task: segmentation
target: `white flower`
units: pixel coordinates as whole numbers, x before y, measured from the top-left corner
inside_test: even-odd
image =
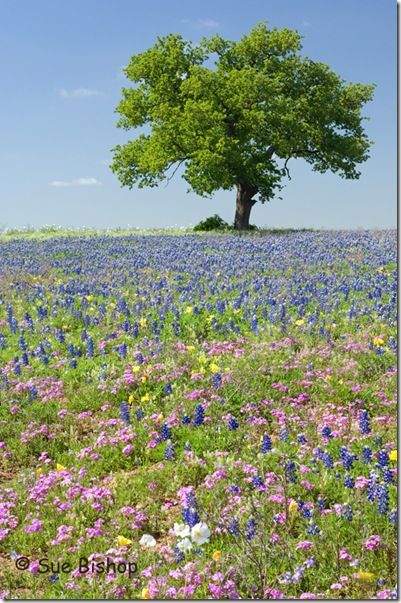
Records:
[[[175,523],[174,525],[173,532],[174,530],[174,535],[180,538],[185,538],[190,536],[190,529],[188,525]]]
[[[211,533],[210,530],[206,524],[202,522],[200,522],[193,527],[191,531],[191,536],[194,543],[198,545],[201,545],[208,542]]]
[[[154,537],[148,534],[144,534],[141,538],[139,542],[140,545],[147,547],[153,547],[156,545],[156,541]]]
[[[188,538],[184,538],[184,539],[178,542],[177,544],[177,548],[182,551],[186,552],[190,551],[193,547],[193,545],[190,539]]]

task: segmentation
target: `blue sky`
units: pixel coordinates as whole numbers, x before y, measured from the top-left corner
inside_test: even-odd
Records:
[[[90,226],[101,228],[124,226],[141,227],[188,226],[216,212],[231,223],[234,212],[234,192],[217,192],[211,201],[187,193],[187,183],[179,177],[157,189],[122,189],[107,165],[111,157],[110,148],[135,136],[117,129],[115,108],[119,102],[121,87],[128,84],[121,71],[131,56],[151,46],[157,37],[174,31],[193,41],[218,33],[229,39],[238,39],[260,21],[267,21],[271,26],[295,28],[304,36],[303,53],[313,59],[325,62],[346,80],[377,84],[374,100],[366,106],[364,113],[370,118],[365,128],[374,143],[369,161],[361,166],[362,175],[358,181],[347,181],[331,174],[317,175],[301,160],[290,162],[292,179],[281,193],[283,200],[276,199],[264,206],[256,204],[250,221],[259,225],[328,228],[393,228],[396,224],[396,2],[392,0],[251,0],[242,3],[231,0],[169,0],[136,1],[132,0],[37,0],[0,0],[0,57],[2,85],[0,120],[1,143],[0,148],[0,227],[19,227],[53,224],[71,227]]]

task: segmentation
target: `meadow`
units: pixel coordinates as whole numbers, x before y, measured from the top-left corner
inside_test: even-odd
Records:
[[[396,599],[397,473],[397,315],[396,231],[390,231],[292,233],[258,236],[122,233],[118,236],[51,233],[46,236],[0,236],[0,598],[219,599]]]

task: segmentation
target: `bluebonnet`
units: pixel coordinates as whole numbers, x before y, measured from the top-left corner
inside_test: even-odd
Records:
[[[189,424],[191,421],[191,417],[187,415],[183,415],[182,419],[182,423],[185,424]]]
[[[183,561],[185,557],[185,554],[177,547],[176,546],[173,550],[173,551],[175,555],[175,559],[176,563],[179,563]]]
[[[161,441],[165,441],[172,438],[172,432],[170,427],[165,423],[164,422],[161,428],[160,435],[160,437]]]
[[[195,497],[193,493],[189,493],[186,498],[186,506],[183,507],[182,512],[182,516],[184,523],[187,523],[191,528],[195,526],[199,522],[198,507]]]
[[[240,534],[240,529],[238,520],[234,520],[229,524],[228,528],[228,532],[232,535],[234,535],[236,536]]]
[[[204,409],[203,405],[199,403],[199,404],[196,405],[194,422],[195,426],[199,426],[203,424],[204,420]]]
[[[254,475],[252,479],[252,484],[254,488],[258,488],[263,486],[264,484],[262,477],[258,475]]]
[[[307,441],[306,437],[302,434],[301,433],[298,437],[298,441],[300,444],[304,444],[308,442]]]
[[[170,383],[168,382],[167,382],[164,387],[164,395],[171,395],[172,393],[172,387]]]
[[[28,366],[29,364],[29,360],[28,356],[26,352],[25,351],[22,355],[22,362],[24,366]]]
[[[377,455],[378,463],[381,467],[384,467],[388,465],[389,463],[389,457],[388,453],[385,449],[381,449],[378,453]]]
[[[397,509],[393,509],[390,514],[389,517],[390,524],[391,523],[397,524],[398,522],[398,514]]]
[[[341,447],[340,450],[340,457],[343,463],[343,465],[344,469],[348,470],[352,468],[354,460],[356,459],[356,456],[351,454],[346,448],[347,447]]]
[[[92,339],[89,335],[87,338],[87,353],[89,357],[92,357],[94,354],[94,344]]]
[[[320,513],[324,510],[324,500],[323,498],[319,496],[317,500],[318,509]]]
[[[130,418],[129,406],[127,402],[123,401],[120,406],[121,417],[123,421],[127,424],[130,424],[131,421]]]
[[[279,433],[279,437],[280,441],[284,441],[285,442],[289,440],[289,434],[287,428],[285,428],[285,427],[281,429]]]
[[[174,444],[170,442],[167,442],[164,455],[165,460],[168,461],[173,460],[175,456]]]
[[[262,439],[261,450],[263,454],[264,454],[272,450],[272,444],[271,439],[268,434],[264,434]]]
[[[392,471],[387,467],[383,467],[382,470],[382,475],[384,482],[389,483],[394,483],[394,479]]]
[[[285,463],[285,474],[288,481],[294,483],[297,481],[296,470],[296,466],[294,462],[295,461],[290,460]]]
[[[346,488],[353,489],[355,486],[355,482],[353,478],[350,474],[347,474],[344,479],[344,485]]]
[[[237,430],[239,426],[238,422],[235,417],[230,417],[228,421],[228,429],[232,431]]]
[[[367,410],[361,410],[359,421],[359,425],[361,434],[365,435],[371,433],[369,417]]]
[[[245,535],[246,539],[250,541],[251,540],[255,537],[256,533],[256,521],[252,518],[250,518],[247,522],[245,528]]]
[[[352,508],[350,504],[345,504],[342,509],[342,513],[341,515],[342,519],[346,519],[348,521],[352,521],[353,517],[353,515]]]
[[[332,436],[330,427],[326,426],[324,427],[323,427],[321,432],[324,437],[332,438],[334,436]]]
[[[369,475],[368,486],[367,495],[367,499],[371,502],[375,501],[376,495],[376,489],[379,478],[379,476],[377,472],[373,470],[371,470]]]
[[[380,483],[376,489],[377,505],[377,512],[384,515],[388,513],[389,507],[389,494],[387,485],[384,483]]]
[[[320,530],[316,523],[311,519],[308,525],[307,532],[310,535],[316,535],[320,533]]]
[[[135,411],[135,415],[138,420],[141,420],[145,415],[144,411],[142,409],[138,409]]]
[[[329,452],[325,452],[322,456],[322,458],[324,465],[326,469],[332,469],[334,466],[334,464],[332,456]]]
[[[222,378],[220,373],[217,372],[213,374],[213,387],[216,389],[220,388],[222,384]]]
[[[19,339],[19,347],[21,351],[26,351],[27,347],[27,345],[25,339],[21,336]]]
[[[362,459],[363,463],[367,465],[371,463],[372,459],[372,449],[367,446],[366,445],[363,449],[362,454]]]

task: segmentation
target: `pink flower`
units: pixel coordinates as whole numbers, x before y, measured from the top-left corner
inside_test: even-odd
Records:
[[[297,543],[296,548],[298,550],[309,550],[313,545],[314,544],[310,541],[299,541],[301,542]]]
[[[130,455],[134,449],[134,447],[130,444],[129,444],[125,446],[122,451],[125,455]]]
[[[299,598],[302,599],[317,599],[317,596],[315,594],[307,592],[303,593],[302,593]]]
[[[330,588],[333,590],[341,590],[343,587],[344,586],[340,583],[333,583]]]
[[[364,548],[368,550],[374,551],[374,550],[386,548],[386,544],[383,542],[381,537],[377,535],[372,535],[364,544]]]

